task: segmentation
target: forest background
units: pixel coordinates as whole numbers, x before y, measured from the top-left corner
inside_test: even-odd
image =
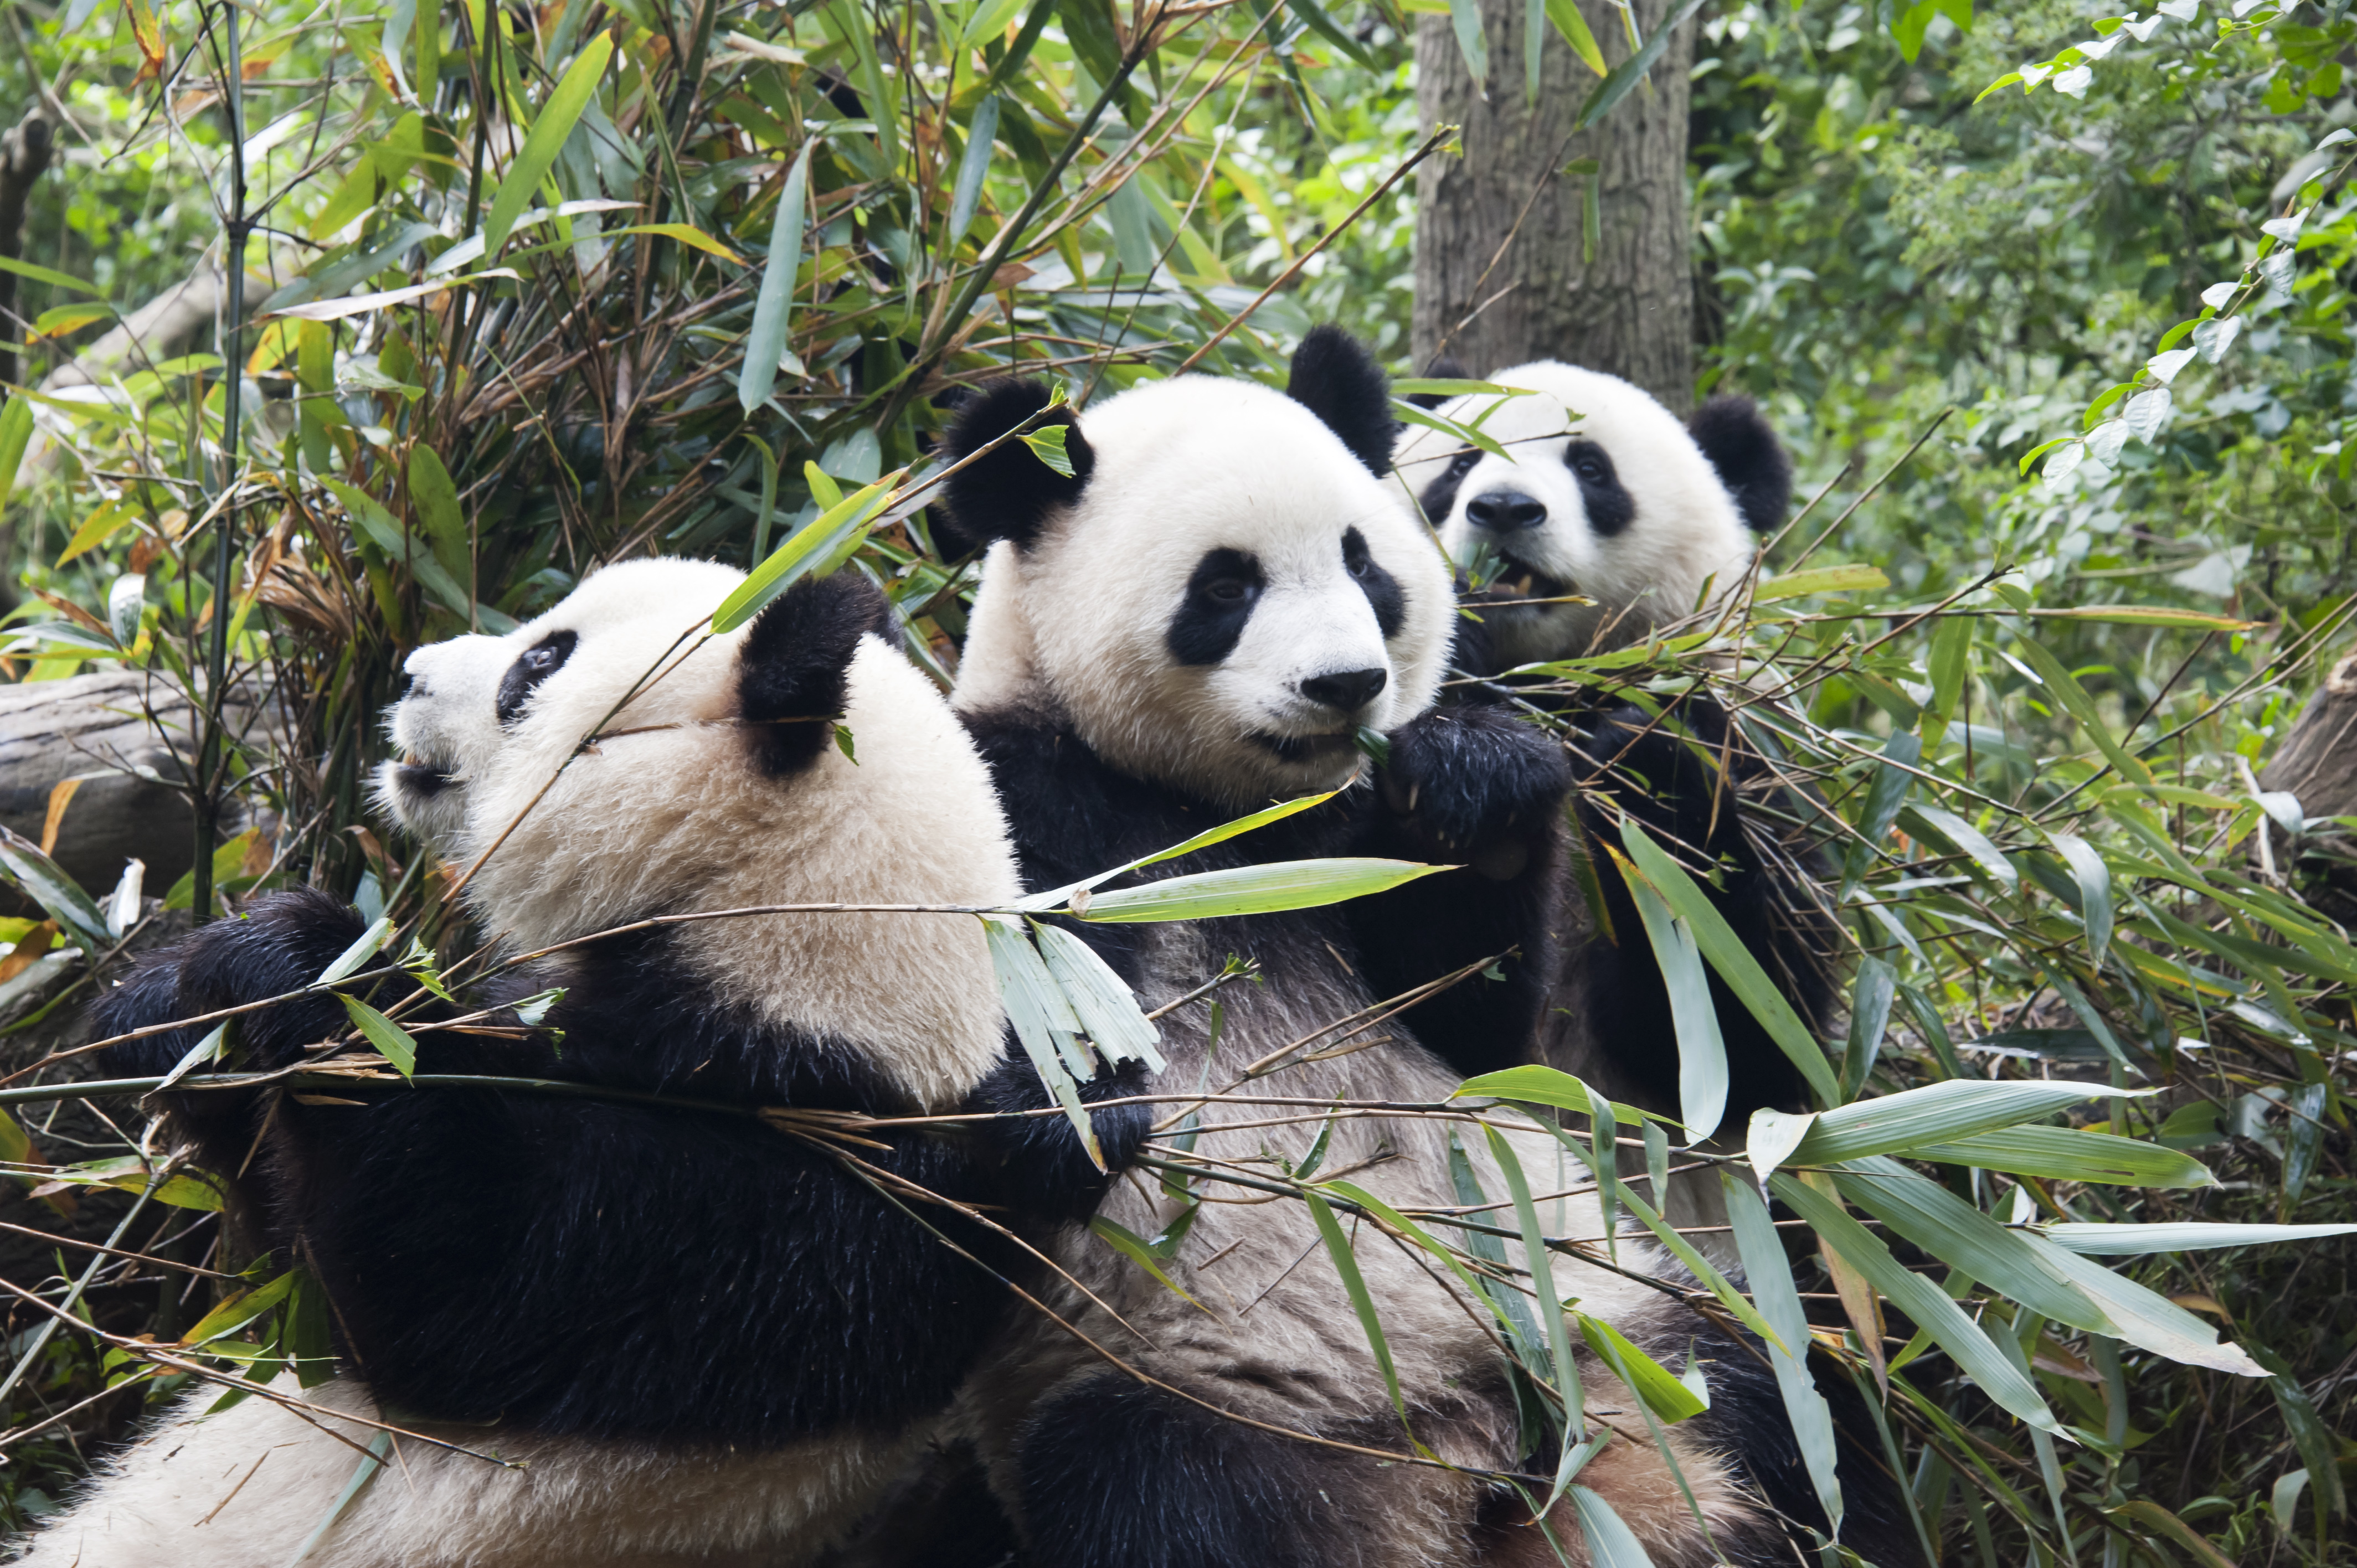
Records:
[[[1714,682],[1730,650],[1777,661],[1792,711],[1768,739],[1822,797],[1854,987],[1822,1102],[1865,1101],[1953,1078],[2072,1079],[2161,1092],[2078,1112],[2077,1130],[2135,1137],[2143,1155],[1951,1148],[1924,1166],[1977,1219],[1874,1213],[1891,1247],[1868,1258],[1842,1161],[1823,1164],[1833,1243],[1795,1250],[1824,1349],[1887,1388],[1889,1448],[1943,1563],[2347,1561],[2357,1248],[2330,1236],[2224,1248],[2216,1223],[2339,1222],[2348,1214],[2352,903],[2345,811],[2270,770],[2347,641],[2356,575],[2349,279],[2356,240],[2349,5],[2176,0],[2125,16],[2058,1],[1684,5],[1275,0],[914,0],[902,5],[585,0],[526,6],[12,0],[0,14],[0,101],[28,118],[0,147],[0,381],[13,680],[101,692],[172,729],[147,781],[180,805],[145,880],[72,858],[76,788],[45,791],[0,854],[27,899],[0,972],[16,1107],[8,1222],[135,1247],[146,1262],[20,1247],[9,1277],[89,1330],[13,1306],[0,1500],[22,1525],[184,1374],[153,1360],[156,1342],[250,1367],[303,1331],[286,1291],[224,1311],[176,1267],[212,1256],[206,1195],[130,1154],[137,1122],[73,1100],[74,1062],[36,1071],[106,965],[169,925],[296,879],[319,882],[441,940],[440,873],[370,818],[362,790],[400,656],[424,639],[529,619],[598,561],[651,550],[877,575],[942,680],[953,671],[971,569],[935,552],[921,507],[940,398],[1014,361],[1060,374],[1081,400],[1183,367],[1271,376],[1308,325],[1340,320],[1413,378],[1434,346],[1486,329],[1418,304],[1418,219],[1458,151],[1434,124],[1439,70],[1486,87],[1490,114],[1575,111],[1528,180],[1578,252],[1569,319],[1520,352],[1616,363],[1641,293],[1689,324],[1640,377],[1675,404],[1726,389],[1757,395],[1795,454],[1806,510],[1737,620],[1555,671],[1566,683],[1656,696]],[[2063,1244],[2108,1266],[2058,1296],[2019,1249]],[[1618,178],[1616,134],[1682,133],[1650,184]],[[1499,213],[1468,309],[1522,274]],[[1972,1309],[1961,1329],[1919,1294],[1929,1279]],[[1669,254],[1625,242],[1668,222]]]

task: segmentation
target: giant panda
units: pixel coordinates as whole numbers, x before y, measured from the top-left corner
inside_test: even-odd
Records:
[[[1272,800],[1340,789],[1326,804],[1142,873],[1141,879],[1323,855],[1394,854],[1464,866],[1374,899],[1298,912],[1153,925],[1077,925],[1161,1018],[1162,1094],[1232,1088],[1316,1103],[1442,1101],[1468,1071],[1522,1058],[1541,995],[1512,976],[1458,985],[1452,1006],[1386,1017],[1374,1005],[1472,950],[1547,961],[1555,829],[1567,779],[1556,743],[1501,710],[1435,706],[1454,620],[1448,566],[1386,478],[1394,436],[1384,374],[1355,341],[1323,328],[1301,344],[1286,390],[1193,375],[1133,388],[1077,415],[1039,381],[1000,381],[959,410],[946,443],[953,532],[989,548],[952,697],[1001,788],[1027,886],[1055,887],[1170,845]],[[1109,1192],[1096,1218],[1145,1239],[1179,1224],[1153,1275],[1073,1225],[1052,1251],[1070,1280],[1011,1326],[962,1399],[962,1421],[1036,1568],[1398,1568],[1559,1561],[1509,1488],[1465,1473],[1552,1465],[1526,1448],[1501,1356],[1469,1305],[1415,1255],[1361,1229],[1352,1251],[1385,1330],[1409,1429],[1442,1466],[1387,1461],[1409,1444],[1340,1278],[1304,1204],[1211,1183],[1193,1216],[1168,1187],[1131,1177]],[[1610,1442],[1583,1473],[1662,1566],[1787,1561],[1780,1514],[1813,1515],[1779,1401],[1759,1361],[1707,1323],[1622,1273],[1559,1256],[1555,1284],[1674,1365],[1700,1346],[1713,1392],[1711,1411],[1666,1433],[1708,1536],[1620,1386],[1593,1360],[1579,1369],[1590,1400],[1639,1434]],[[1452,1158],[1497,1202],[1507,1190],[1477,1134],[1455,1155],[1448,1123],[1427,1115],[1339,1117],[1219,1100],[1171,1112],[1165,1134],[1245,1176],[1318,1165],[1406,1209],[1465,1203]],[[1534,1128],[1511,1142],[1539,1190],[1566,1186],[1559,1146]],[[1601,1215],[1584,1190],[1550,1208],[1566,1235],[1600,1236]],[[1017,435],[1060,424],[1069,475],[1050,469]],[[1186,1000],[1232,955],[1257,967],[1211,997]],[[1626,1268],[1674,1274],[1650,1240],[1620,1240]],[[1382,735],[1374,785],[1353,734]]]
[[[1059,1120],[1017,1122],[1010,1138],[870,1132],[834,1151],[746,1113],[762,1106],[907,1115],[1045,1102],[1030,1067],[1009,1059],[991,959],[973,917],[926,913],[774,914],[661,924],[666,917],[817,902],[992,906],[1017,894],[1017,870],[987,772],[938,690],[898,652],[883,596],[854,572],[796,584],[740,630],[713,637],[700,626],[743,576],[714,564],[651,559],[605,567],[544,616],[504,637],[465,636],[413,652],[380,788],[393,816],[463,868],[467,908],[501,954],[535,955],[500,984],[507,998],[563,987],[541,1027],[416,1033],[420,1074],[490,1074],[603,1088],[619,1099],[446,1087],[173,1097],[210,1169],[242,1172],[266,1243],[326,1287],[343,1371],[300,1397],[316,1410],[356,1412],[510,1461],[513,1468],[404,1438],[339,1518],[335,1508],[377,1430],[253,1399],[201,1420],[220,1391],[193,1392],[32,1543],[38,1568],[285,1563],[331,1518],[304,1562],[331,1568],[804,1563],[856,1520],[930,1432],[1006,1305],[1006,1245],[914,1189],[1021,1216],[1086,1211],[1103,1185]],[[105,1035],[305,988],[362,933],[360,917],[320,892],[269,898],[151,959],[98,1010]],[[348,1030],[341,1004],[317,993],[240,1020],[245,1066],[295,1065]],[[115,1074],[159,1074],[196,1042],[183,1030],[111,1047]],[[1116,1165],[1135,1144],[1144,1111],[1098,1111],[1099,1139]],[[710,1111],[646,1104],[658,1092]],[[891,1190],[845,1166],[847,1151]]]
[[[1402,445],[1393,476],[1461,566],[1486,569],[1466,598],[1453,663],[1486,686],[1456,688],[1470,702],[1499,698],[1547,710],[1566,724],[1578,771],[1579,898],[1536,1054],[1652,1111],[1678,1111],[1676,1034],[1665,989],[1631,897],[1601,847],[1620,848],[1620,816],[1632,815],[1658,840],[1688,846],[1720,910],[1807,1023],[1822,1032],[1834,1015],[1832,920],[1809,890],[1820,863],[1804,809],[1763,758],[1760,725],[1730,736],[1731,715],[1709,696],[1693,693],[1657,713],[1632,703],[1564,696],[1543,677],[1516,679],[1514,670],[1622,648],[1665,626],[1713,613],[1753,570],[1761,537],[1782,523],[1791,498],[1792,463],[1756,404],[1743,396],[1716,396],[1684,423],[1642,389],[1603,372],[1547,360],[1496,371],[1487,380],[1523,394],[1469,393],[1440,402],[1439,412],[1495,439],[1511,458],[1468,446],[1442,430],[1417,426]],[[1753,1110],[1803,1108],[1805,1080],[1757,1021],[1714,974],[1711,981],[1730,1076],[1723,1127],[1738,1139]],[[1704,1183],[1695,1218],[1708,1219],[1717,1187]]]

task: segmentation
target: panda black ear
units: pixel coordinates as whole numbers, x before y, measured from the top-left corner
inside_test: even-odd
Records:
[[[1079,431],[1072,410],[1062,406],[1032,427],[1065,426],[1065,455],[1073,471],[1069,478],[1052,469],[1020,438],[1010,440],[948,479],[946,500],[952,532],[965,543],[977,546],[1003,537],[1025,547],[1034,541],[1052,508],[1079,500],[1093,468],[1093,453]],[[1032,378],[1005,378],[983,384],[957,411],[947,435],[945,456],[960,462],[1050,407],[1051,392],[1047,382]]]
[[[831,721],[841,717],[845,703],[849,665],[862,634],[874,633],[897,643],[897,627],[882,592],[856,571],[845,569],[821,579],[805,578],[791,586],[755,618],[737,655],[739,711],[757,767],[775,777],[806,768],[833,740]]]
[[[1426,368],[1425,377],[1428,379],[1455,380],[1473,379],[1469,370],[1452,356],[1444,352],[1436,356]],[[1437,408],[1449,400],[1443,394],[1427,392],[1409,394],[1407,401],[1425,409]]]
[[[1792,477],[1791,460],[1752,399],[1731,393],[1708,400],[1692,417],[1689,432],[1730,492],[1746,523],[1754,532],[1764,533],[1781,524],[1790,504]]]
[[[1329,324],[1311,329],[1292,358],[1286,393],[1310,409],[1378,478],[1389,475],[1397,428],[1391,411],[1387,373],[1364,345],[1340,328]]]

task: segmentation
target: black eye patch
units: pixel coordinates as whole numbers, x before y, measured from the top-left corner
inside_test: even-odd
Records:
[[[1367,598],[1375,614],[1381,634],[1387,641],[1398,633],[1405,618],[1405,594],[1395,577],[1375,562],[1361,532],[1353,526],[1346,532],[1341,542],[1345,570]]]
[[[1482,455],[1479,450],[1469,449],[1458,453],[1419,497],[1419,503],[1428,522],[1437,527],[1448,518],[1453,510],[1462,481]]]
[[[1184,599],[1168,629],[1165,641],[1175,660],[1183,666],[1216,665],[1232,652],[1265,586],[1265,577],[1255,557],[1243,552],[1222,548],[1206,553],[1191,574]]]
[[[553,632],[519,656],[503,674],[496,696],[496,713],[499,723],[504,726],[517,720],[534,689],[565,663],[579,642],[577,633],[567,629]]]
[[[1619,478],[1609,454],[1598,443],[1575,437],[1567,444],[1563,461],[1578,484],[1590,530],[1599,537],[1613,537],[1625,530],[1635,518],[1635,501]]]

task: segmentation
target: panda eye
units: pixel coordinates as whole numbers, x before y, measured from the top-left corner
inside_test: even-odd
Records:
[[[1208,597],[1218,603],[1232,605],[1240,603],[1248,597],[1252,591],[1251,585],[1240,578],[1218,578],[1205,585],[1203,590]]]
[[[1458,454],[1450,462],[1448,472],[1451,478],[1462,478],[1478,461],[1480,455],[1477,451],[1465,451]]]
[[[1353,579],[1363,579],[1372,568],[1372,562],[1364,556],[1346,557],[1346,571]]]

